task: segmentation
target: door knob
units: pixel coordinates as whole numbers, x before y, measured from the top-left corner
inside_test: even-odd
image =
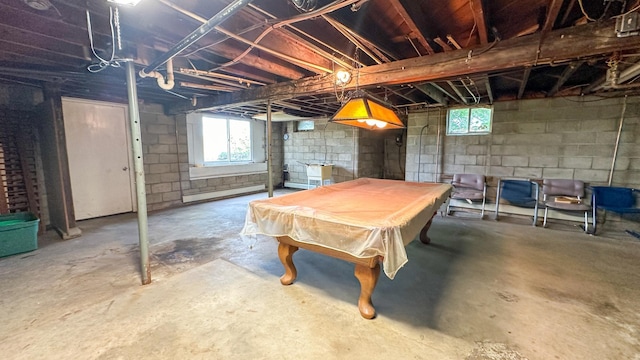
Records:
[[[126,166],[122,168],[123,171],[127,171],[128,170],[128,166],[127,168]]]

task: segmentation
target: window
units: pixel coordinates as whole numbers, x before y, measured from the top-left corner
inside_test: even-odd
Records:
[[[202,124],[204,163],[212,163],[248,162],[252,161],[251,130],[251,123],[247,120],[224,119],[209,117],[203,117]]]
[[[262,173],[266,172],[266,125],[264,121],[240,118],[215,116],[204,113],[192,113],[187,115],[187,144],[190,180],[239,175]]]
[[[472,108],[454,108],[448,110],[447,121],[447,135],[462,135],[487,134],[491,132],[492,112],[492,107],[474,107]]]

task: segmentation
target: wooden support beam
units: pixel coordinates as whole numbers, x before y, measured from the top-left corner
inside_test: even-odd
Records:
[[[445,52],[453,50],[453,48],[443,40],[439,37],[438,37],[433,40],[439,45],[440,45]]]
[[[484,45],[488,43],[488,31],[486,21],[486,16],[485,7],[483,4],[483,0],[469,0],[470,6],[473,12],[474,20],[476,24],[478,33],[480,40],[480,44]]]
[[[560,88],[571,76],[585,61],[579,61],[577,62],[573,62],[568,65],[565,69],[560,77],[554,86],[545,96],[550,97],[554,95],[558,92]]]
[[[547,14],[544,25],[543,24],[542,32],[545,33],[552,30],[561,8],[563,4],[564,0],[550,0],[550,5],[549,3]]]
[[[427,52],[429,54],[434,54],[435,52],[428,42],[427,40],[409,14],[405,8],[400,2],[400,0],[388,0],[391,5],[395,8],[398,13],[403,19],[405,23],[409,28],[412,32],[407,36],[417,39],[418,41]]]
[[[478,49],[477,56],[465,49],[401,60],[360,69],[358,86],[385,85],[432,81],[466,75],[491,72],[501,70],[564,62],[617,51],[637,49],[640,45],[635,37],[614,37],[615,18],[601,23],[592,23],[549,32],[538,53],[540,33],[501,41],[490,48]],[[259,102],[269,98],[278,100],[313,94],[331,93],[335,88],[331,77],[316,76],[298,80],[199,99],[199,108],[208,108],[226,104]],[[196,110],[186,101],[170,107],[169,112],[174,113]],[[347,88],[354,88],[356,84],[349,84]]]
[[[489,99],[489,103],[492,104],[493,104],[494,100],[494,98],[489,77],[488,76],[484,78],[487,92]]]
[[[530,75],[531,69],[531,67],[527,67],[524,72],[523,78],[520,85],[517,97],[517,99],[521,99],[524,93],[528,79]]]
[[[560,24],[561,26],[565,24],[571,12],[571,11],[575,5],[576,0],[570,0],[569,5],[568,5],[562,18]]]
[[[436,87],[429,83],[424,84],[419,84],[414,86],[426,95],[434,100],[439,103],[446,106],[448,102],[446,96]]]
[[[452,82],[453,81],[447,81],[447,83],[458,96],[461,101],[465,104],[468,104],[468,100],[466,98],[460,91]]]

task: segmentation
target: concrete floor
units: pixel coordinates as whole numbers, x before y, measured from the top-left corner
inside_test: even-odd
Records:
[[[275,240],[265,237],[243,238],[237,235],[243,225],[247,201],[267,196],[258,194],[153,213],[149,219],[153,284],[141,287],[138,261],[136,216],[127,214],[80,222],[83,237],[62,242],[51,232],[42,237],[37,251],[0,259],[0,352],[2,359],[198,359],[640,359],[640,242],[620,231],[609,221],[598,238],[584,234],[571,223],[553,222],[548,229],[529,227],[527,219],[508,217],[498,222],[458,213],[448,217],[436,217],[430,233],[433,243],[427,247],[416,240],[407,247],[409,261],[392,282],[382,274],[373,298],[379,316],[373,320],[362,320],[356,306],[359,289],[351,264],[301,250],[294,257],[299,273],[297,282],[287,287],[278,284],[282,270]]]

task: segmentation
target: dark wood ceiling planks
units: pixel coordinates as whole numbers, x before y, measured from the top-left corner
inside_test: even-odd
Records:
[[[327,85],[335,68],[348,68],[354,77],[360,74],[360,85],[375,96],[386,99],[399,108],[464,103],[490,103],[504,99],[580,94],[583,89],[600,93],[612,91],[597,84],[605,80],[609,59],[620,59],[621,70],[634,64],[640,43],[636,38],[626,39],[582,53],[584,41],[558,42],[550,36],[568,28],[582,29],[589,21],[576,0],[360,0],[318,1],[318,8],[342,3],[347,5],[329,13],[316,15],[282,26],[281,21],[306,15],[287,0],[256,0],[173,59],[177,86],[169,92],[159,89],[153,79],[139,79],[139,96],[145,101],[162,103],[173,109],[190,109],[191,98],[201,99],[200,104],[218,104],[216,110],[247,114],[263,111],[266,98],[286,99],[278,89],[317,82],[317,93],[297,92],[280,108],[286,112],[319,116],[331,114],[339,104],[337,94],[354,89],[354,81],[344,89]],[[101,57],[109,57],[112,45],[109,5],[105,0],[50,0],[54,7],[44,11],[32,9],[21,0],[0,0],[0,82],[40,85],[50,81],[60,82],[66,95],[126,102],[123,70],[111,67],[95,75],[87,71],[87,66],[97,62],[89,43],[86,11],[90,11],[95,50]],[[141,69],[229,4],[231,0],[144,0],[135,8],[119,8],[124,50],[119,55],[134,59]],[[600,36],[616,37],[609,19],[637,7],[638,1],[583,1],[585,14],[610,28],[598,30]],[[535,49],[544,58],[510,62],[495,61],[496,66],[467,67],[469,60],[483,53],[492,54],[494,48],[515,53],[522,46]],[[577,52],[563,51],[559,63],[543,53],[558,51],[554,46],[572,47],[575,42]],[[231,96],[228,91],[262,94],[248,106],[246,95]],[[394,71],[372,77],[371,72],[384,64]],[[243,105],[226,104],[224,99],[243,99]],[[415,64],[407,59],[431,58]],[[184,72],[179,69],[199,70],[197,74]],[[399,68],[394,64],[407,64],[407,68]]]

